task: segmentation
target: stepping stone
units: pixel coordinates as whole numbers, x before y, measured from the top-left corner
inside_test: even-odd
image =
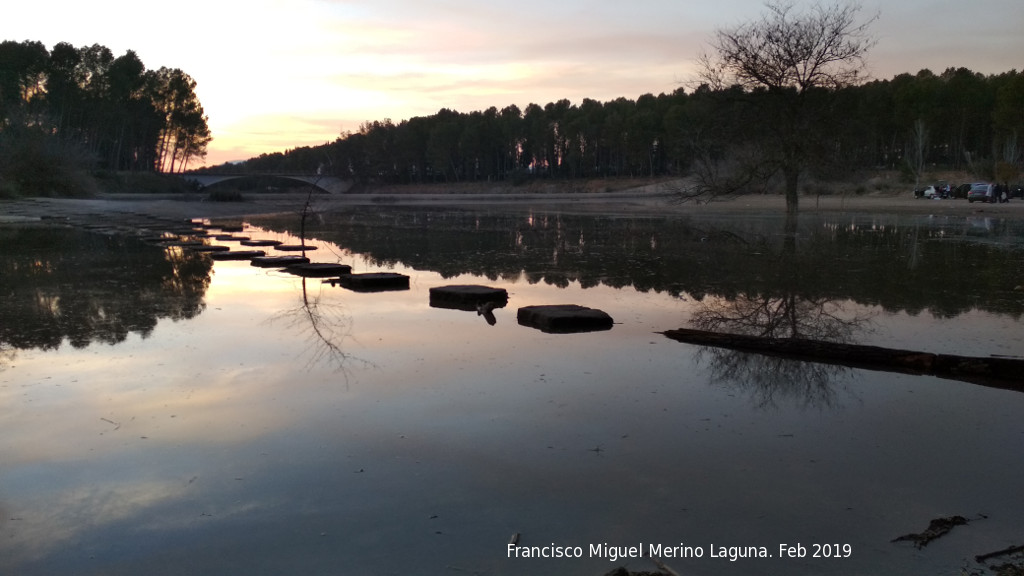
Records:
[[[192,251],[197,252],[225,252],[230,250],[230,247],[226,246],[214,245],[201,245],[197,246],[189,246],[185,249]]]
[[[546,333],[575,333],[608,330],[612,328],[613,320],[608,314],[600,310],[570,304],[568,305],[548,305],[528,306],[520,308],[517,313],[517,319],[520,325],[536,328]]]
[[[410,289],[409,276],[396,273],[381,272],[377,273],[365,273],[344,275],[326,281],[333,286],[338,285],[354,291],[363,292],[372,292],[396,290],[406,290]]]
[[[278,246],[282,244],[282,241],[272,240],[257,240],[245,239],[240,241],[240,244],[244,246],[255,247],[267,247]]]
[[[261,250],[242,250],[236,251],[218,252],[211,254],[212,259],[220,261],[233,260],[249,260],[253,258],[265,256],[265,252]]]
[[[493,302],[497,308],[504,307],[508,300],[508,294],[505,289],[489,287],[480,285],[452,285],[430,288],[429,293],[430,299],[429,303],[430,307],[453,309],[468,311],[475,311],[481,303]]]
[[[281,268],[296,264],[306,264],[310,262],[309,258],[301,256],[290,255],[286,256],[266,256],[254,257],[250,262],[252,266],[267,268]]]
[[[209,233],[205,230],[197,231],[191,228],[168,227],[161,230],[161,231],[168,234],[172,234],[180,236],[201,237],[208,237]]]
[[[330,263],[301,263],[287,266],[285,269],[289,273],[304,277],[313,277],[318,278],[335,277],[351,274],[351,267],[347,265]]]
[[[175,240],[171,239],[166,241],[160,242],[167,247],[176,247],[188,249],[206,246],[206,244],[197,241],[179,240]]]
[[[229,234],[223,234],[219,235],[215,235],[213,239],[220,241],[245,241],[250,239],[246,236],[240,236]]]
[[[218,229],[226,233],[242,232],[244,229],[244,225],[221,225],[212,223],[207,227]]]
[[[314,246],[302,245],[287,245],[281,244],[276,246],[275,245],[275,249],[281,251],[311,251],[318,249]]]

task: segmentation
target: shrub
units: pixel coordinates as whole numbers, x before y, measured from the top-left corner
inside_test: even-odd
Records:
[[[5,131],[0,143],[0,193],[9,196],[92,196],[97,190],[95,182],[88,172],[89,157],[78,148],[64,143],[54,136],[30,129]]]
[[[208,200],[216,202],[240,202],[245,200],[240,190],[223,188],[210,191],[208,195]]]

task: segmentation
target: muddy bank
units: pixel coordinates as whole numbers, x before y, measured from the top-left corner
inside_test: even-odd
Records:
[[[386,187],[373,192],[335,195],[320,193],[312,195],[313,211],[334,211],[350,206],[380,205],[473,207],[498,209],[513,206],[530,206],[567,212],[615,214],[649,214],[653,215],[737,212],[780,212],[785,210],[785,201],[782,195],[752,195],[707,203],[679,203],[666,183],[653,183],[617,190],[581,190],[571,191],[543,188],[518,192],[497,192],[486,187],[462,186],[447,192],[423,190],[390,193]],[[143,214],[172,218],[219,218],[280,213],[299,213],[308,197],[303,193],[269,194],[246,194],[242,202],[214,202],[199,194],[165,195],[108,194],[89,199],[39,198],[0,201],[0,221],[89,214]],[[834,212],[917,213],[937,216],[970,216],[1024,219],[1024,201],[1015,200],[1005,204],[972,204],[964,200],[918,200],[910,193],[894,195],[875,193],[859,195],[803,196],[800,205],[801,213]]]

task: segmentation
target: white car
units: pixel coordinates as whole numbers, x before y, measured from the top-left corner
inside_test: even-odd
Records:
[[[936,190],[935,186],[929,186],[922,190],[915,190],[914,194],[916,198],[923,198],[930,199],[934,198],[938,195],[938,191]]]

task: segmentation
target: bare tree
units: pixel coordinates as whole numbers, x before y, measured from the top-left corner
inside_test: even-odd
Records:
[[[704,138],[697,134],[689,143],[692,155],[690,167],[690,177],[685,184],[666,184],[662,187],[673,196],[674,201],[679,203],[692,202],[698,203],[722,199],[732,199],[748,190],[753,183],[762,177],[758,152],[753,146],[743,143],[721,144],[720,138]]]
[[[919,118],[914,123],[907,146],[906,163],[915,176],[915,191],[919,189],[920,185],[920,181],[924,171],[927,154],[929,134],[923,120]]]
[[[760,116],[770,125],[771,141],[762,142],[763,162],[783,174],[788,212],[798,211],[798,179],[814,156],[813,134],[822,126],[814,126],[814,109],[824,103],[817,93],[833,94],[839,89],[862,82],[866,54],[876,41],[868,35],[868,28],[879,16],[874,16],[862,22],[858,20],[860,6],[852,3],[814,4],[805,12],[796,11],[793,3],[785,0],[774,0],[767,3],[767,11],[761,19],[716,31],[709,44],[710,53],[706,51],[699,57],[701,82],[718,91],[738,85],[746,95],[756,93],[771,100],[770,112]]]

